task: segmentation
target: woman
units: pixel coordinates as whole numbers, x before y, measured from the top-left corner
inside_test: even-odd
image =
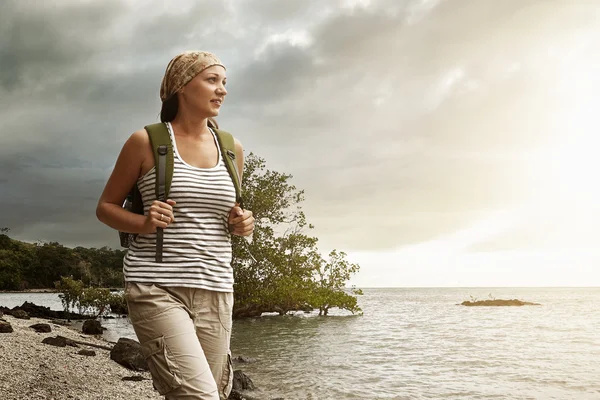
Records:
[[[124,257],[125,292],[130,318],[151,372],[155,388],[168,399],[226,399],[231,391],[233,373],[229,348],[232,322],[233,290],[233,272],[231,266],[231,234],[249,236],[254,228],[254,219],[251,212],[236,205],[235,189],[212,129],[211,117],[216,117],[227,93],[225,68],[215,55],[207,52],[185,52],[172,59],[165,72],[160,92],[162,102],[161,119],[168,127],[173,147],[174,167],[169,199],[164,202],[157,201],[153,188],[155,184],[154,155],[147,132],[143,129],[133,133],[125,143],[97,206],[97,215],[100,221],[117,230],[139,234]],[[145,212],[142,216],[126,210],[121,205],[136,181],[142,195]],[[156,228],[164,228],[162,262],[155,262]],[[239,141],[235,140],[236,159],[239,172],[243,170],[243,150]]]

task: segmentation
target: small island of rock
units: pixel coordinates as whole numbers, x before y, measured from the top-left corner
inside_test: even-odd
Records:
[[[467,306],[514,306],[537,305],[542,305],[538,303],[527,302],[516,299],[508,299],[510,300],[502,299],[492,299],[490,300],[463,301],[460,305]]]

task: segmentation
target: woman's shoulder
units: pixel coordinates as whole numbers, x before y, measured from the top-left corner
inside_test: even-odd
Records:
[[[234,145],[237,151],[238,150],[243,150],[243,148],[242,144],[238,139],[234,137]]]
[[[125,143],[123,147],[123,151],[127,156],[131,158],[135,158],[141,156],[145,159],[145,153],[149,151],[151,154],[150,140],[146,131],[143,128],[132,133]]]
[[[129,139],[131,141],[135,143],[135,144],[144,145],[149,144],[150,140],[147,131],[143,128],[132,133]]]

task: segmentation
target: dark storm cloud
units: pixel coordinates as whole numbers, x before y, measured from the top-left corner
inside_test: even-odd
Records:
[[[27,92],[35,91],[37,85],[43,85],[49,81],[60,78],[99,51],[106,50],[111,43],[103,40],[106,36],[106,30],[122,10],[120,1],[108,1],[81,5],[65,3],[61,6],[57,6],[39,2],[35,4],[28,2],[7,1],[3,3],[2,22],[0,26],[0,62],[2,87],[10,94],[20,89]]]
[[[216,52],[228,66],[229,94],[219,121],[244,142],[245,149],[266,158],[268,168],[294,174],[294,184],[306,190],[306,212],[324,246],[345,249],[380,249],[424,241],[456,231],[486,208],[502,208],[521,203],[530,178],[518,171],[528,167],[525,152],[558,132],[554,114],[563,104],[553,83],[560,72],[559,58],[547,57],[547,45],[565,53],[578,40],[571,35],[576,30],[592,29],[593,16],[588,5],[538,1],[419,2],[373,1],[369,6],[337,7],[348,2],[248,1],[242,3],[213,1],[162,7],[160,2],[142,7],[126,2],[69,3],[41,8],[25,2],[8,2],[0,17],[0,115],[2,119],[0,157],[1,201],[11,207],[0,210],[0,226],[9,226],[17,237],[28,240],[56,240],[73,245],[117,246],[116,234],[95,220],[94,207],[121,146],[132,132],[158,119],[158,86],[168,60],[181,50],[204,49]]]

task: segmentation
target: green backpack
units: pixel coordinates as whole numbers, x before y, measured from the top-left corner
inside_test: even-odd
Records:
[[[156,199],[164,202],[168,197],[173,175],[174,163],[172,144],[166,123],[156,123],[145,127],[150,139],[153,150],[156,169],[156,182],[155,187]],[[219,147],[228,171],[234,184],[236,192],[236,201],[243,209],[243,202],[241,194],[241,185],[236,161],[234,139],[230,133],[214,128]],[[136,182],[123,204],[123,208],[140,215],[144,215],[144,208],[140,192]],[[156,262],[162,262],[163,244],[163,228],[157,228]],[[119,232],[121,246],[128,248],[138,234]]]

